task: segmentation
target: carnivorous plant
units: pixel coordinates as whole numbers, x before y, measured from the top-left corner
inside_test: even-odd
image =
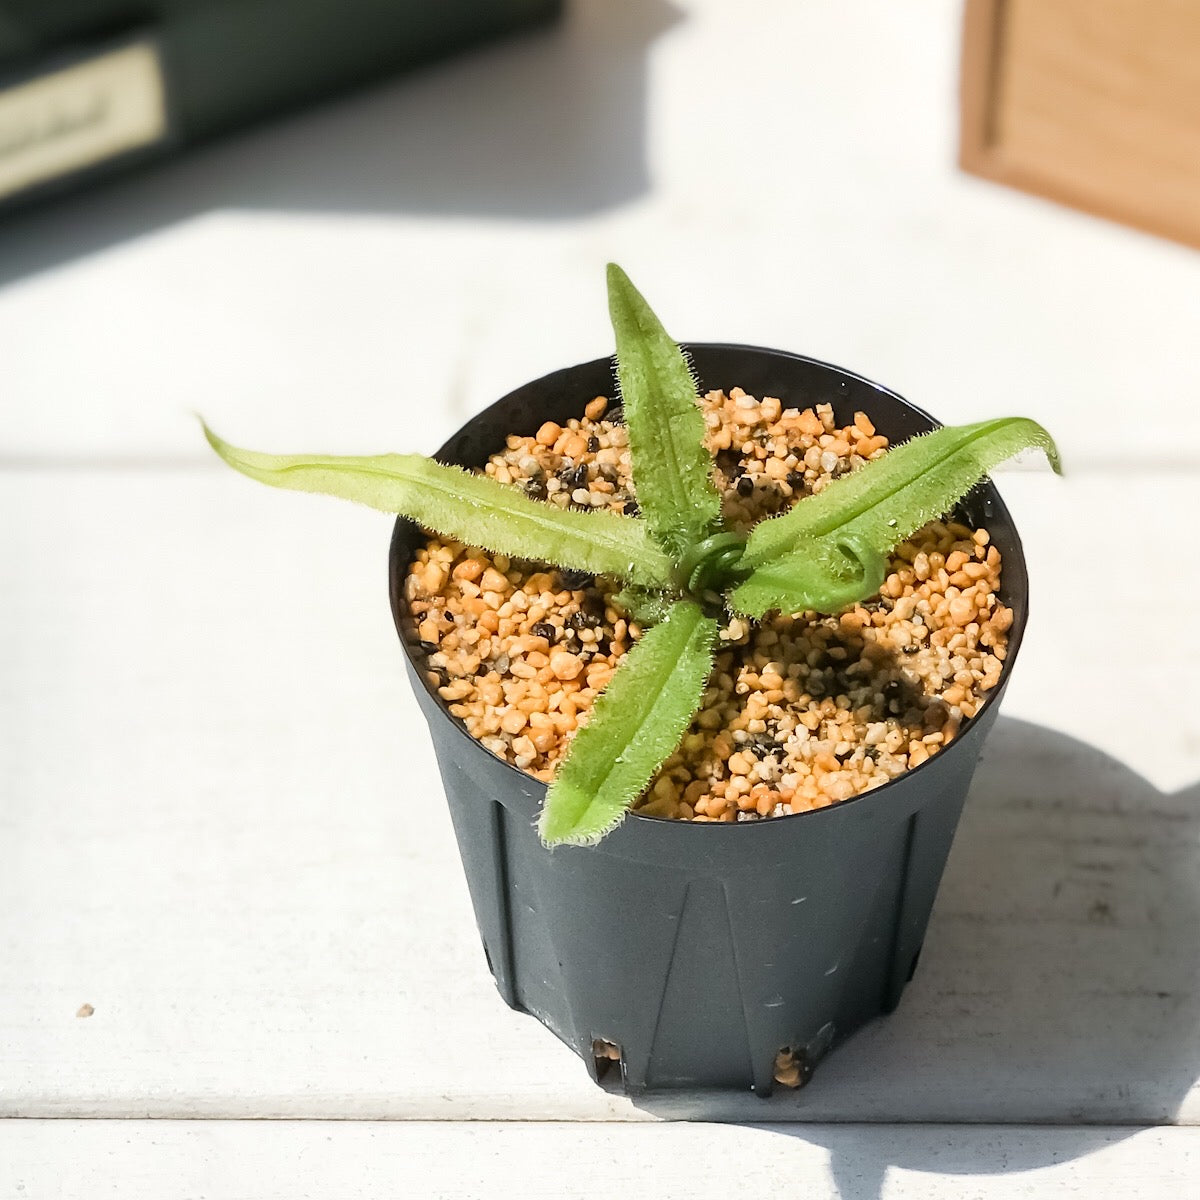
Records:
[[[694,377],[686,357],[619,266],[608,265],[608,295],[639,516],[558,508],[486,477],[415,454],[350,457],[263,454],[233,447],[205,426],[206,438],[219,456],[238,471],[271,486],[334,495],[406,517],[451,539],[515,558],[616,578],[624,584],[619,600],[648,624],[577,733],[548,790],[538,828],[546,844],[594,844],[617,825],[679,743],[695,716],[712,666],[722,612],[759,619],[771,611],[833,613],[879,592],[889,552],[929,521],[944,515],[995,465],[1027,447],[1041,448],[1057,472],[1061,466],[1050,434],[1029,418],[1005,418],[936,430],[910,439],[743,534],[725,528]]]

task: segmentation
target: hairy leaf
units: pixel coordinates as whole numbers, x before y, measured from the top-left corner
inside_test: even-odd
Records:
[[[622,269],[609,263],[607,276],[610,314],[616,339],[617,369],[629,434],[633,475],[639,506],[652,534],[675,559],[710,533],[720,519],[721,498],[712,479],[712,459],[704,444],[705,424],[697,400],[697,388],[686,358]]]
[[[873,594],[882,580],[878,560],[929,521],[943,515],[996,464],[1029,447],[1042,448],[1056,472],[1062,469],[1053,439],[1039,424],[1024,418],[1005,418],[964,426],[942,428],[909,440],[851,474],[834,481],[818,494],[804,499],[783,515],[759,523],[752,532],[741,563],[753,572],[732,594],[731,603],[738,611],[757,617],[770,610],[797,611],[808,608],[830,613]]]
[[[672,566],[640,520],[605,511],[564,510],[529,498],[517,489],[419,455],[385,455],[374,457],[274,455],[239,449],[223,441],[205,425],[204,432],[211,446],[226,463],[252,478],[276,487],[327,494],[354,501],[386,512],[403,514],[425,527],[459,541],[505,555],[608,575],[649,587],[667,586]]]
[[[849,534],[840,539],[822,538],[806,544],[805,549],[781,556],[758,567],[731,595],[730,604],[738,612],[757,617],[774,610],[790,613],[811,610],[822,613],[833,613],[877,593],[886,575],[886,556]]]
[[[539,833],[546,844],[594,844],[613,829],[677,746],[699,706],[712,663],[718,623],[691,601],[678,601],[662,623],[649,630],[633,648],[600,697],[587,724],[579,730],[549,790],[539,821]]]

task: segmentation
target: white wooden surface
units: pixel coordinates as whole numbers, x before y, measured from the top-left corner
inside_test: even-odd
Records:
[[[1083,1200],[1126,1200],[1131,1196],[1188,1197],[1200,1168],[1200,1129],[1178,1129],[808,1125],[738,1126],[704,1124],[655,1126],[504,1123],[184,1122],[28,1121],[0,1126],[0,1190],[18,1200],[72,1200],[76,1197],[145,1196],[160,1200],[190,1200],[215,1196],[265,1200],[376,1200],[381,1196],[419,1197],[423,1200],[478,1200],[480,1196],[596,1200],[626,1195],[672,1200],[724,1200],[731,1195],[777,1200],[1038,1200],[1051,1196]]]
[[[906,1196],[1128,1195],[1133,1176],[1169,1197],[1200,1181],[1193,1130],[1200,1117],[1200,717],[1192,599],[1200,586],[1193,517],[1200,492],[1199,258],[1193,253],[958,175],[951,166],[958,6],[707,1],[614,4],[584,0],[560,31],[497,49],[215,148],[174,167],[0,226],[0,1116],[36,1118],[315,1118],[295,1125],[7,1121],[0,1131],[0,1195],[77,1195],[92,1170],[117,1194],[238,1196],[251,1190],[227,1159],[257,1155],[278,1195],[365,1195],[442,1163],[442,1195],[503,1195],[525,1169],[532,1195],[600,1187],[655,1170],[659,1193],[702,1196],[752,1179],[763,1194]],[[999,478],[1027,542],[1034,620],[951,857],[920,968],[898,1012],[841,1047],[801,1094],[627,1100],[591,1085],[580,1063],[537,1024],[504,1008],[484,968],[426,734],[405,683],[385,597],[386,518],[311,498],[272,493],[218,470],[200,445],[191,408],[250,445],[339,449],[431,448],[466,416],[527,377],[608,350],[601,268],[608,257],[624,262],[680,337],[759,341],[818,354],[885,381],[950,422],[1015,410],[1042,418],[1065,448],[1068,479],[1017,471]],[[748,1122],[744,1127],[626,1128],[666,1117]],[[1042,1127],[1020,1131],[963,1128],[979,1121]]]

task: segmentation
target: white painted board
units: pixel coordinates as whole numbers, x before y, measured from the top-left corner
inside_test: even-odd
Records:
[[[30,1116],[262,1116],[641,1120],[675,1116],[765,1121],[1195,1122],[1200,1114],[1200,1005],[1197,928],[1200,917],[1200,740],[1186,689],[1200,670],[1200,648],[1184,634],[1187,600],[1200,582],[1196,557],[1180,552],[1179,525],[1195,487],[1186,477],[1142,475],[1119,488],[1104,474],[1008,477],[1003,485],[1025,537],[1034,585],[1034,618],[1002,717],[980,768],[915,979],[896,1014],[863,1032],[823,1063],[809,1089],[768,1101],[737,1095],[630,1101],[592,1086],[580,1062],[538,1025],[502,1005],[483,964],[426,734],[407,688],[386,602],[387,518],[327,500],[271,492],[221,470],[12,470],[0,474],[0,645],[0,961],[0,1113]]]
[[[420,1197],[424,1200],[556,1200],[563,1195],[598,1200],[614,1196],[654,1196],[660,1200],[725,1200],[730,1196],[816,1200],[1124,1200],[1131,1196],[1168,1200],[1193,1195],[1200,1180],[1200,1131],[1189,1129],[778,1125],[766,1127],[701,1124],[654,1126],[515,1123],[125,1121],[12,1121],[0,1124],[0,1191],[15,1200],[63,1200],[110,1195],[168,1200],[371,1200],[381,1196]]]

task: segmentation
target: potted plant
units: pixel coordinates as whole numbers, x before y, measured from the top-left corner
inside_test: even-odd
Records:
[[[535,1016],[583,1057],[595,1077],[616,1060],[626,1089],[798,1086],[832,1044],[896,1002],[913,971],[963,801],[1024,627],[1027,587],[1019,539],[985,472],[1020,449],[1039,447],[1059,469],[1050,435],[1023,417],[944,429],[896,395],[840,368],[777,351],[722,345],[677,346],[619,267],[608,267],[621,406],[609,405],[612,360],[600,359],[530,382],[473,419],[431,460],[413,454],[362,458],[266,455],[233,447],[205,428],[210,444],[231,467],[270,485],[334,494],[399,514],[390,549],[390,600],[418,699],[432,734],[488,963],[506,1002]],[[698,397],[696,378],[731,389]]]

